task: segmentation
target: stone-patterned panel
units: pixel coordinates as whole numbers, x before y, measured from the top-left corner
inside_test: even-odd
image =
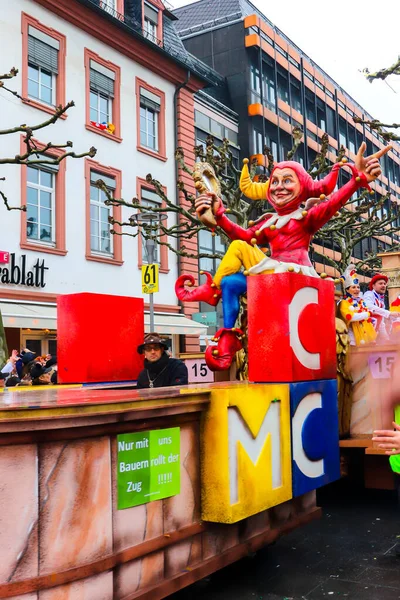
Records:
[[[39,452],[39,501],[41,521],[39,545],[40,549],[40,574],[59,572],[103,557],[112,553],[112,519],[111,500],[110,443],[107,437],[63,443],[55,443],[41,444]]]
[[[38,600],[113,600],[113,576],[111,571],[92,577],[46,590],[40,591],[38,596]]]
[[[0,546],[1,550],[0,573],[0,583],[4,583],[37,576],[38,572],[38,542],[37,538],[38,508],[38,497],[37,450],[36,445],[0,446],[0,501]],[[31,600],[28,596],[26,600]]]

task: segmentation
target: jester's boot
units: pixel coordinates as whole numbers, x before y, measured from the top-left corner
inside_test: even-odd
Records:
[[[200,273],[206,275],[206,282],[203,284],[192,290],[186,289],[185,284],[190,287],[194,285],[194,277],[191,275],[181,275],[177,280],[175,284],[175,292],[177,297],[181,300],[187,302],[196,302],[200,301],[205,302],[213,306],[217,305],[221,297],[221,290],[217,288],[216,284],[213,281],[211,274],[202,270]]]
[[[243,334],[241,330],[236,328],[231,329],[221,328],[216,334],[213,340],[218,342],[217,346],[208,346],[205,353],[205,361],[210,370],[215,371],[223,371],[229,369],[236,353],[238,351],[242,348],[241,338]]]

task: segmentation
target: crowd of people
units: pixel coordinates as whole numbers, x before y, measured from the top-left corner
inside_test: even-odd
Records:
[[[384,343],[390,339],[400,320],[400,314],[395,305],[387,310],[385,296],[388,283],[388,279],[386,275],[378,273],[371,278],[368,291],[362,294],[359,279],[354,266],[350,264],[341,278],[345,294],[338,304],[338,316],[348,324],[350,344],[356,346],[372,342]]]
[[[27,348],[20,351],[14,350],[0,372],[0,386],[4,387],[27,386],[36,386],[53,384],[57,384],[57,357],[49,354],[45,356],[39,356]]]

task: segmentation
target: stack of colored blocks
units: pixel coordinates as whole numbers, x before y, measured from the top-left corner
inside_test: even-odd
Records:
[[[212,393],[211,406],[203,421],[202,452],[202,515],[204,520],[226,523],[232,523],[332,482],[340,477],[336,372],[336,338],[333,282],[292,273],[248,277],[248,309],[249,384],[215,389]]]

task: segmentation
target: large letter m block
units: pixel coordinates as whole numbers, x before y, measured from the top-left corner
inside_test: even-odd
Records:
[[[229,389],[222,387],[212,391],[211,405],[204,417],[201,440],[202,448],[202,519],[222,523],[233,523],[286,501],[292,497],[289,389],[289,385],[245,385],[236,384]]]
[[[336,338],[334,314],[334,282],[292,273],[261,275],[248,277],[248,334],[249,380],[255,382],[291,382],[330,379],[336,378]]]

